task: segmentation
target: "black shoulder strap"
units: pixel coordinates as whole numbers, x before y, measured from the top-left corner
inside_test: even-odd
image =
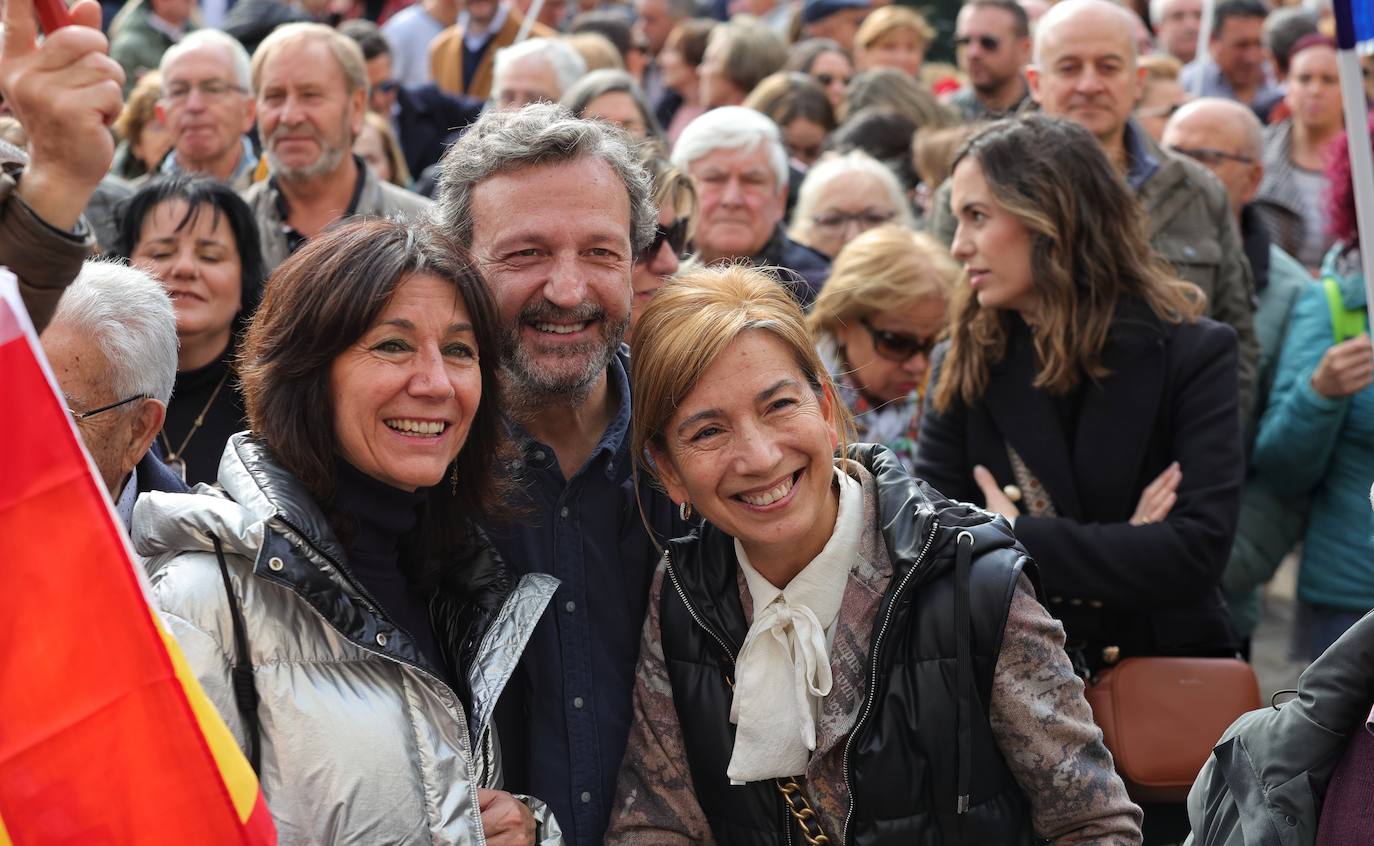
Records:
[[[259,700],[255,685],[246,631],[246,627],[238,601],[232,587],[227,564],[219,538],[211,533],[210,537],[214,546],[229,603],[235,646],[235,660],[231,669],[232,685],[237,709],[243,722],[248,741],[248,760],[255,773],[259,773],[260,755],[260,729],[257,712]]]

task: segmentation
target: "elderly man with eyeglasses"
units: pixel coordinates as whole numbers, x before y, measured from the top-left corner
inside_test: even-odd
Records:
[[[259,162],[247,134],[253,126],[256,112],[251,90],[250,59],[240,42],[218,30],[201,30],[191,33],[164,54],[160,64],[162,95],[157,107],[159,117],[172,132],[175,145],[160,165],[160,172],[169,174],[204,173],[242,192],[251,185]]]
[[[1311,281],[1304,267],[1271,240],[1254,200],[1264,174],[1262,125],[1250,108],[1227,98],[1202,98],[1181,106],[1163,130],[1163,143],[1171,152],[1192,158],[1212,171],[1226,189],[1259,296],[1254,325],[1261,349],[1257,372],[1256,401],[1250,419],[1256,422],[1265,409],[1294,305]],[[1222,580],[1235,627],[1247,644],[1259,618],[1259,589],[1270,579],[1285,555],[1302,539],[1306,495],[1296,495],[1285,481],[1251,473],[1246,480],[1236,538]],[[1253,425],[1246,440],[1254,439]]]
[[[39,338],[80,435],[125,528],[130,526],[135,499],[141,493],[154,490],[180,492],[187,488],[150,449],[161,428],[176,376],[177,358],[176,320],[170,299],[160,283],[143,271],[114,262],[88,261],[59,301],[56,313]]]

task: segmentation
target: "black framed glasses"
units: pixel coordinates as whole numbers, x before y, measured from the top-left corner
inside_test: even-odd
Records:
[[[674,254],[680,258],[685,254],[686,248],[688,224],[688,219],[679,219],[666,228],[660,224],[656,228],[654,236],[649,245],[638,254],[637,261],[646,263],[652,260],[666,242],[672,250]]]
[[[1000,45],[1000,39],[994,36],[988,35],[984,35],[972,36],[964,35],[955,37],[954,41],[956,48],[966,48],[972,43],[977,43],[984,51],[991,52],[995,52]]]
[[[135,401],[151,398],[146,394],[137,394],[113,403],[94,409],[82,412],[68,410],[74,420],[80,422]]]
[[[919,353],[928,358],[937,342],[935,336],[925,340],[919,339],[907,334],[876,329],[866,317],[859,322],[871,336],[876,354],[885,359],[897,363],[904,363]]]
[[[1187,156],[1207,166],[1214,166],[1226,161],[1232,161],[1244,164],[1253,164],[1256,160],[1252,157],[1211,148],[1199,147],[1187,147],[1169,146],[1169,150],[1176,153]]]

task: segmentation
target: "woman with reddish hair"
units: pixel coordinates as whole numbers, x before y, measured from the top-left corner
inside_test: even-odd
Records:
[[[1295,306],[1269,401],[1260,423],[1254,458],[1257,467],[1272,478],[1288,480],[1295,492],[1311,492],[1312,504],[1305,540],[1297,595],[1309,610],[1309,656],[1315,658],[1374,605],[1374,569],[1369,568],[1368,539],[1374,532],[1374,516],[1365,503],[1374,466],[1374,350],[1370,343],[1353,185],[1346,141],[1343,136],[1333,146],[1329,169],[1328,233],[1336,240],[1321,262],[1321,280],[1306,291]]]

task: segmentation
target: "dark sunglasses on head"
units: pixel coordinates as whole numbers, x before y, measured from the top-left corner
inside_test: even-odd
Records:
[[[921,340],[906,334],[877,329],[866,318],[861,323],[871,336],[875,351],[880,357],[896,363],[904,363],[919,353],[928,358],[937,342],[935,337]]]
[[[650,243],[638,256],[638,261],[646,263],[652,260],[666,242],[676,256],[680,258],[684,255],[686,247],[688,223],[687,219],[679,219],[666,228],[660,224],[656,228],[654,236]]]
[[[957,36],[954,42],[957,47],[961,48],[966,47],[971,43],[975,42],[984,50],[990,52],[996,51],[1000,44],[1000,40],[996,37],[988,35],[980,35],[978,36]]]

